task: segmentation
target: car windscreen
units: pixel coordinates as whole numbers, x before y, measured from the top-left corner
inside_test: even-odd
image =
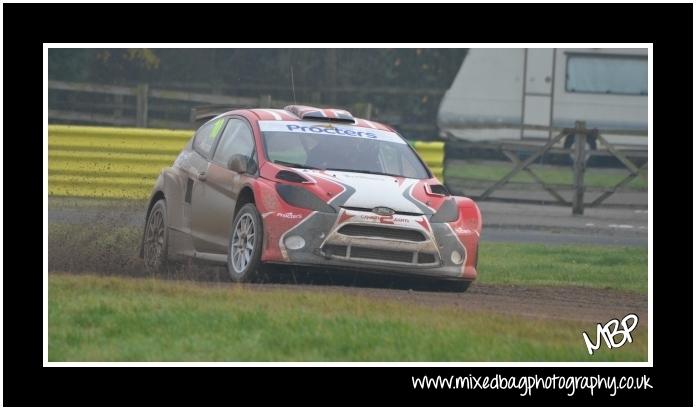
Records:
[[[267,158],[276,163],[303,168],[336,170],[391,175],[419,179],[428,178],[428,173],[407,143],[395,133],[386,131],[341,124],[314,123],[303,121],[259,121]]]

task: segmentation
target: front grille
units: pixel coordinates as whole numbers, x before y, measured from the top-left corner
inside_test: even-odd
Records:
[[[419,231],[407,229],[390,228],[378,226],[351,224],[347,224],[342,227],[337,232],[344,235],[352,236],[373,237],[388,239],[394,239],[420,242],[426,240],[425,235]]]
[[[327,244],[322,247],[322,254],[329,258],[335,257],[344,258],[348,260],[354,259],[366,259],[385,262],[393,262],[407,264],[414,266],[419,265],[431,265],[436,263],[437,259],[436,254],[428,253],[418,252],[414,261],[414,251],[401,251],[371,248],[356,246],[349,246],[341,245]]]
[[[418,256],[417,260],[419,264],[432,263],[436,262],[435,261],[435,257],[433,254],[427,253],[419,253]]]
[[[350,254],[350,258],[358,258],[379,260],[409,263],[413,261],[413,252],[397,251],[378,249],[360,247],[352,246]]]
[[[362,212],[372,212],[372,208],[357,207],[343,206],[341,207],[348,210],[352,210]],[[397,211],[396,211],[395,215],[421,216],[423,214],[421,213],[411,212]]]
[[[345,257],[347,253],[347,246],[337,245],[332,245],[328,244],[323,247],[324,253],[328,256],[338,256]]]

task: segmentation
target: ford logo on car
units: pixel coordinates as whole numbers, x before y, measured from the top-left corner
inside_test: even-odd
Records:
[[[373,213],[384,216],[389,216],[394,214],[396,212],[392,209],[387,207],[376,207],[372,209]]]

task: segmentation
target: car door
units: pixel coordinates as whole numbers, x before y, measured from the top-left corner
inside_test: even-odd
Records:
[[[190,236],[192,243],[195,243],[200,236],[199,232],[195,231],[193,224],[194,204],[198,206],[195,196],[200,194],[203,190],[203,184],[208,172],[210,157],[218,137],[224,126],[226,118],[216,118],[204,124],[197,130],[192,143],[192,149],[187,154],[182,162],[185,166],[180,167],[187,173],[187,179],[185,185],[185,194],[183,195],[182,212],[183,227]]]
[[[242,188],[242,182],[245,176],[228,169],[228,164],[231,157],[236,154],[246,155],[250,160],[250,172],[255,173],[256,154],[252,130],[246,120],[240,117],[231,117],[226,120],[223,131],[217,140],[209,161],[206,175],[198,181],[193,191],[192,200],[192,232],[194,232],[194,246],[198,252],[222,254],[226,253],[234,215],[234,211],[237,197]]]

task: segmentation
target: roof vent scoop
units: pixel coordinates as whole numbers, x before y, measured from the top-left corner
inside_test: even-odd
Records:
[[[335,122],[340,122],[354,124],[355,120],[351,113],[345,110],[329,108],[322,109],[314,107],[298,105],[289,105],[284,108],[284,110],[291,112],[303,120],[311,120]]]

